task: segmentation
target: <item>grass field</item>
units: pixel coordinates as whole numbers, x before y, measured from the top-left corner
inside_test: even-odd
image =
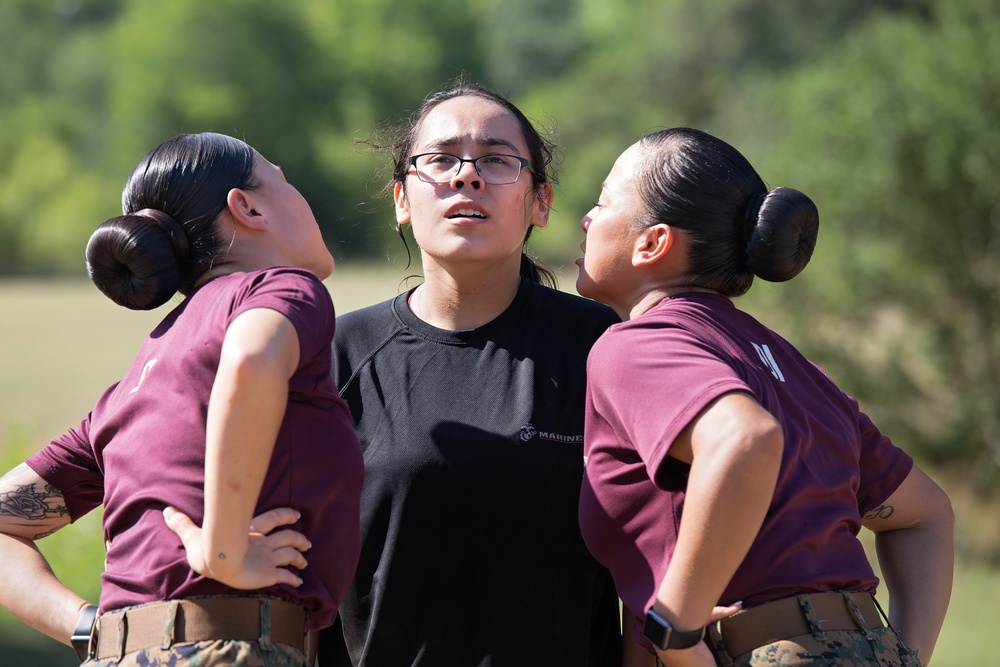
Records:
[[[120,377],[145,334],[167,313],[172,304],[150,312],[131,312],[114,305],[85,280],[0,280],[0,468],[2,473],[41,447],[52,437],[82,419],[104,389]],[[975,667],[1000,664],[988,639],[995,615],[991,601],[1000,598],[1000,569],[960,561],[956,569],[956,583],[952,603],[933,664],[940,667]],[[76,525],[39,543],[58,575],[85,596],[96,600],[103,551],[99,518],[96,512]],[[340,265],[327,283],[339,312],[347,312],[390,297],[405,289],[403,279],[414,271]],[[0,667],[57,667],[76,665],[73,652],[27,628],[0,609]],[[956,502],[960,539],[973,540],[982,526],[1000,523],[994,507],[986,511],[969,498],[960,478],[941,478],[941,483]],[[560,281],[571,291],[572,276]]]

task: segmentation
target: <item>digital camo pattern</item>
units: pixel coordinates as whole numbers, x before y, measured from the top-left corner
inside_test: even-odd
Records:
[[[775,665],[798,667],[920,667],[920,663],[912,652],[900,643],[894,632],[886,627],[867,631],[828,631],[821,633],[822,641],[811,634],[783,640],[759,647],[752,652],[733,661],[734,667],[757,667]]]
[[[281,667],[305,667],[307,662],[303,653],[294,648],[284,644],[273,644],[271,648],[265,650],[256,642],[229,640],[210,640],[199,642],[176,644],[166,649],[154,648],[146,649],[127,654],[120,660],[112,658],[85,661],[81,667]]]

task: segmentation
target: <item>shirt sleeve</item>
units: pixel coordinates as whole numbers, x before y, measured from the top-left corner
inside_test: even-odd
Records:
[[[911,471],[914,464],[912,457],[899,447],[893,444],[887,436],[883,435],[865,413],[859,411],[860,447],[860,482],[857,494],[860,513],[863,516],[886,500],[902,483]]]
[[[231,314],[229,322],[233,321],[238,315],[251,309],[266,308],[279,312],[291,321],[298,334],[300,349],[300,366],[319,355],[329,353],[334,333],[335,315],[333,303],[328,291],[321,281],[308,271],[289,268],[276,268],[260,272],[245,288]]]
[[[730,391],[751,391],[747,385],[707,342],[700,340],[691,332],[679,327],[650,327],[634,324],[630,326],[614,326],[593,347],[588,381],[593,385],[592,395],[594,408],[615,431],[617,436],[636,450],[645,464],[651,479],[657,480],[674,441],[688,424],[713,400]]]
[[[68,431],[34,455],[28,458],[25,463],[48,483],[61,492],[72,522],[74,522],[103,503],[104,493],[104,476],[89,440],[90,415],[77,427]]]

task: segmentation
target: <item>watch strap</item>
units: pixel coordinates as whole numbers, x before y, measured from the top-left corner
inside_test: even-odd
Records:
[[[98,607],[94,605],[86,605],[80,610],[76,625],[70,638],[71,644],[77,656],[82,663],[89,658],[91,639],[98,612]]]
[[[697,644],[703,638],[704,627],[689,631],[684,631],[673,628],[669,622],[650,608],[647,612],[643,628],[643,635],[652,642],[655,647],[660,650],[689,648]]]

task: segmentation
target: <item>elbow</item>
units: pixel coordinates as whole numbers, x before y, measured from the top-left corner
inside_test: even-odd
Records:
[[[268,349],[261,349],[257,350],[243,350],[232,358],[232,369],[237,378],[247,381],[258,381],[262,379],[279,378],[287,379],[291,375],[287,371],[285,365],[281,363],[281,359]]]
[[[775,420],[760,430],[754,438],[753,451],[753,457],[759,460],[761,467],[761,472],[768,475],[772,484],[776,484],[784,452],[785,439],[783,430],[780,424]]]
[[[953,541],[955,525],[955,514],[953,506],[949,497],[939,486],[938,491],[940,497],[937,504],[938,508],[938,521],[941,525],[942,531],[946,531]]]
[[[777,467],[782,461],[784,450],[784,433],[780,424],[775,419],[759,438],[763,444],[762,448],[765,456]]]
[[[938,534],[953,538],[955,523],[955,512],[951,501],[948,495],[940,486],[921,471],[921,475],[926,482],[921,489],[923,513],[913,522],[915,526],[933,526]]]

